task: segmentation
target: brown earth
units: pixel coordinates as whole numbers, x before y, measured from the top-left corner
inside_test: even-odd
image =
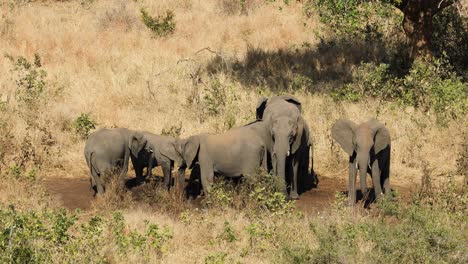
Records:
[[[64,206],[70,210],[80,209],[87,210],[91,207],[92,200],[94,199],[89,180],[84,178],[49,178],[42,181],[44,185],[50,194],[60,200]],[[320,181],[318,187],[308,191],[302,194],[296,204],[298,209],[308,214],[326,210],[334,202],[336,192],[341,192],[346,195],[347,185],[345,178],[338,178],[320,177]],[[401,200],[406,201],[410,198],[411,192],[408,187],[392,185],[393,189],[397,190]],[[358,199],[362,197],[358,191],[358,193]]]

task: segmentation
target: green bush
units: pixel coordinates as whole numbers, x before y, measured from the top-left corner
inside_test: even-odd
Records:
[[[466,113],[468,106],[468,85],[459,78],[445,59],[434,59],[429,61],[418,60],[414,62],[413,66],[407,75],[401,78],[396,77],[391,74],[389,70],[389,65],[385,64],[376,65],[368,63],[363,63],[353,71],[353,80],[349,83],[331,93],[332,98],[336,100],[358,101],[370,97],[376,98],[387,101],[395,101],[404,106],[410,106],[417,107],[425,111],[432,111],[437,117],[439,122],[443,123],[451,119],[462,118]]]
[[[168,128],[163,128],[161,131],[161,135],[167,136],[171,136],[175,138],[179,138],[181,134],[182,130],[182,122],[180,122],[180,123],[176,125],[172,125]]]
[[[223,232],[217,237],[220,239],[228,242],[231,243],[238,240],[236,232],[229,222],[227,221],[224,222],[224,227]]]
[[[79,117],[76,118],[72,125],[75,132],[79,137],[83,139],[87,139],[89,137],[91,130],[95,129],[97,124],[97,122],[93,120],[90,114],[88,113],[81,113]]]
[[[426,111],[433,110],[442,123],[448,119],[459,118],[463,117],[466,113],[468,105],[468,87],[467,83],[462,81],[456,74],[445,59],[435,59],[431,61],[425,61],[419,60],[414,63],[412,68],[409,73],[402,79],[398,80],[401,98],[397,98],[404,104],[419,107]]]
[[[141,14],[141,18],[144,24],[158,37],[163,37],[167,36],[171,34],[175,31],[175,28],[176,24],[174,20],[174,16],[173,12],[169,10],[167,11],[166,12],[165,16],[158,16],[154,18],[148,14],[149,13],[143,8],[140,10]]]
[[[31,210],[24,211],[18,210],[13,206],[7,207],[1,206],[0,211],[0,263],[110,263],[105,253],[105,245],[109,246],[113,243],[116,247],[117,253],[124,261],[129,252],[143,254],[147,261],[151,252],[156,252],[159,256],[163,253],[168,242],[172,237],[171,231],[166,227],[160,229],[157,225],[146,222],[146,232],[141,232],[128,228],[121,213],[115,212],[107,220],[97,216],[93,216],[87,221],[80,220],[78,215],[68,213],[63,209],[37,211]]]

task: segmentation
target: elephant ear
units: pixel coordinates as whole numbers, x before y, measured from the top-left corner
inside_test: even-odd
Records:
[[[258,120],[262,120],[264,111],[265,110],[268,99],[264,97],[260,97],[257,104],[256,111],[256,119]]]
[[[306,125],[304,120],[300,115],[297,120],[297,126],[296,137],[292,145],[292,153],[296,153],[304,139],[303,140],[303,135],[306,136],[305,129],[305,127]],[[307,140],[306,138],[305,140]]]
[[[133,156],[137,157],[141,150],[146,146],[147,142],[147,140],[143,133],[139,132],[134,132],[131,136],[130,138],[129,145],[130,150]]]
[[[349,120],[341,119],[337,121],[336,121],[331,130],[332,134],[332,138],[339,143],[345,152],[350,156],[352,156],[354,151],[353,136],[354,138],[354,131],[356,127],[356,124]]]
[[[301,113],[302,109],[301,102],[300,103],[299,99],[291,95],[283,95],[279,96],[279,97],[290,103],[295,105]]]
[[[381,123],[374,119],[370,119],[369,123],[375,132],[374,139],[374,150],[376,154],[383,150],[384,149],[390,144],[391,140],[390,134],[388,129]]]
[[[190,136],[186,141],[183,152],[183,156],[187,166],[190,168],[194,165],[198,152],[200,145],[200,136]]]
[[[177,150],[177,143],[174,139],[174,141],[168,142],[168,144],[164,144],[160,149],[159,147],[159,152],[164,156],[175,162],[180,165],[182,164],[182,160],[181,156]]]

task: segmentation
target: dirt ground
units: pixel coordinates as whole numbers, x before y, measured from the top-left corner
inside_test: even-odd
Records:
[[[48,178],[43,180],[44,185],[50,194],[58,199],[62,202],[63,206],[71,210],[79,209],[88,210],[91,206],[92,200],[94,199],[93,192],[90,187],[89,179],[83,178]],[[346,195],[347,187],[347,183],[344,176],[342,178],[334,177],[335,178],[325,177],[320,177],[320,181],[318,187],[301,194],[300,198],[296,203],[297,208],[307,214],[315,213],[328,209],[335,199],[336,191],[341,192]],[[404,186],[398,186],[392,185],[392,189],[397,191],[401,200],[409,200],[411,193],[409,188]],[[358,191],[358,199],[361,197],[360,193]]]

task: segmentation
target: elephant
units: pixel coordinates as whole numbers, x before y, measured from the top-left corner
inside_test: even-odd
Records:
[[[312,143],[310,129],[301,114],[301,103],[296,97],[289,95],[283,95],[281,96],[275,96],[268,99],[264,97],[260,98],[256,110],[257,119],[265,122],[266,132],[262,137],[265,143],[267,152],[267,161],[268,171],[273,170],[274,174],[283,179],[286,184],[283,193],[290,199],[299,199],[298,184],[298,178],[306,181],[309,179],[314,181],[315,175],[310,178],[308,173],[310,149]],[[288,193],[288,183],[289,185],[289,196]]]
[[[349,205],[352,206],[356,203],[356,189],[355,184],[358,169],[360,173],[361,192],[365,195],[367,194],[366,177],[368,172],[371,175],[376,198],[382,194],[382,188],[387,196],[391,193],[389,178],[390,168],[391,140],[389,130],[381,123],[375,119],[371,119],[358,125],[349,120],[341,119],[335,122],[331,130],[332,138],[338,142],[346,153],[350,156],[349,163],[349,175],[348,198]]]
[[[91,181],[92,186],[99,195],[105,192],[105,175],[114,173],[118,174],[120,180],[123,181],[127,175],[129,158],[130,155],[138,155],[146,145],[147,141],[141,132],[131,130],[124,128],[114,128],[108,129],[104,128],[92,133],[85,144],[84,153],[87,164],[90,171]]]
[[[152,167],[161,166],[163,173],[165,186],[170,189],[172,182],[172,173],[175,163],[177,163],[179,167],[179,175],[185,175],[185,170],[183,160],[181,155],[177,149],[178,144],[176,139],[170,136],[164,136],[158,135],[148,132],[142,132],[143,137],[147,142],[144,148],[139,153],[130,155],[135,171],[137,181],[143,182],[145,178],[143,174],[143,169],[147,167],[146,176],[148,179],[151,175]]]
[[[199,166],[201,177],[201,183],[205,194],[209,193],[215,175],[221,175],[225,177],[234,178],[251,175],[256,172],[264,164],[265,156],[265,145],[257,130],[264,130],[264,122],[257,121],[247,126],[235,128],[218,135],[210,134],[204,134],[194,135],[179,142],[179,149],[182,154],[186,166],[192,170]]]

